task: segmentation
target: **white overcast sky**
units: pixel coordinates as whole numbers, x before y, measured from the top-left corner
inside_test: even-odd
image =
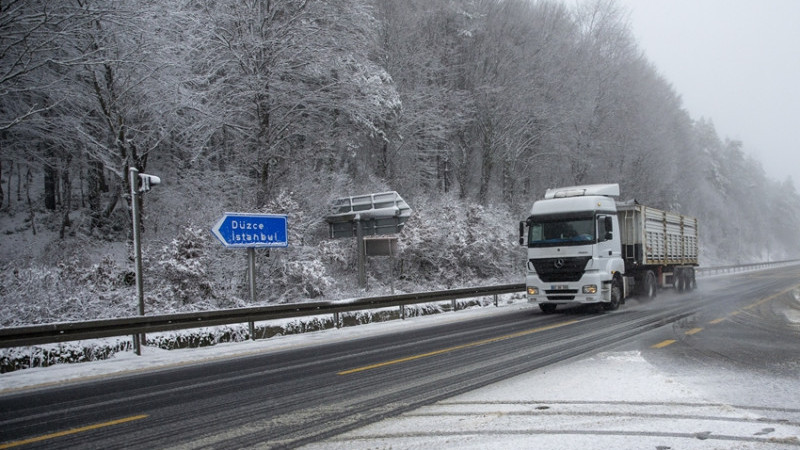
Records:
[[[720,137],[741,140],[745,151],[761,162],[769,178],[782,181],[791,175],[797,188],[800,181],[800,0],[617,0],[618,4],[629,11],[631,28],[641,49],[682,98],[684,107],[694,120],[704,117],[712,120]]]

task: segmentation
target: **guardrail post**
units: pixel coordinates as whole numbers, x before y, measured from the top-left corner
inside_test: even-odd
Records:
[[[404,305],[400,305],[400,314],[401,320],[404,320],[405,318],[405,307]]]
[[[335,326],[337,329],[341,328],[340,319],[340,315],[338,311],[333,313],[333,318],[335,325]]]
[[[494,294],[493,296],[494,298],[494,306],[496,307],[500,306],[498,304],[498,294]]]
[[[455,313],[457,306],[456,299],[453,299],[452,302],[452,309]]]
[[[249,331],[251,339],[251,340],[256,341],[255,330],[254,322],[251,321],[248,323],[249,327]]]

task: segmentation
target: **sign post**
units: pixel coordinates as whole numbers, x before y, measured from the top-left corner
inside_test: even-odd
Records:
[[[363,226],[361,219],[357,214],[355,220],[356,228],[357,250],[358,279],[359,287],[366,288],[366,269],[365,265],[366,257]]]
[[[140,208],[141,206],[139,197],[150,190],[153,185],[160,184],[161,180],[157,176],[141,173],[134,167],[129,167],[129,182],[130,186],[132,219],[134,252],[135,266],[135,279],[137,291],[138,307],[139,315],[144,316],[144,302],[142,269]],[[137,355],[141,356],[141,345],[145,345],[145,335],[142,333],[133,336],[134,351]]]
[[[275,248],[288,247],[288,220],[286,215],[236,213],[225,213],[211,229],[212,234],[227,248],[247,248],[249,287],[251,304],[256,302],[256,287],[255,248]],[[249,328],[251,339],[255,340],[255,331],[254,322],[249,322]]]
[[[256,287],[255,276],[256,272],[255,265],[255,247],[247,247],[248,263],[248,275],[249,281],[250,299],[251,305],[256,303]],[[254,322],[250,321],[248,325],[249,325],[249,329],[251,340],[255,340],[255,327]]]

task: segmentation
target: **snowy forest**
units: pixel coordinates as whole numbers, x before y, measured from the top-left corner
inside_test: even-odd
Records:
[[[524,278],[524,249],[517,244],[517,224],[549,186],[619,182],[623,198],[699,218],[703,266],[788,259],[800,256],[800,198],[791,179],[774,181],[747,152],[747,144],[717,135],[712,118],[691,117],[677,92],[640,49],[627,22],[627,12],[612,0],[586,0],[575,4],[545,0],[7,0],[0,7],[0,326],[136,315],[128,167],[159,176],[163,182],[142,197],[144,278],[147,314],[250,306],[245,251],[224,248],[209,231],[225,211],[288,214],[289,248],[257,251],[258,304],[386,294],[390,288],[403,292],[515,282]],[[394,259],[369,258],[367,291],[357,287],[355,240],[330,238],[324,218],[334,198],[396,190],[415,211],[399,237],[400,254]]]

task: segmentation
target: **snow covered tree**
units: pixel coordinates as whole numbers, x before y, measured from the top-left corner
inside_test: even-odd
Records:
[[[213,126],[217,145],[205,147],[206,157],[238,162],[240,168],[251,171],[258,188],[253,202],[257,207],[267,202],[273,184],[290,176],[322,171],[351,170],[365,174],[370,168],[363,164],[376,147],[386,140],[400,105],[390,76],[371,59],[374,42],[375,23],[368,5],[357,1],[330,2],[300,1],[273,2],[231,1],[195,2],[200,11],[196,38],[206,45],[200,49],[204,57],[194,65],[196,102],[218,121]]]

